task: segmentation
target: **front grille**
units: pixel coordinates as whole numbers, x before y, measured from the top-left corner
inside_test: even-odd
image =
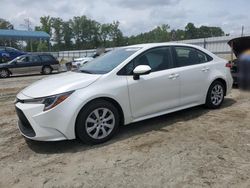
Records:
[[[35,137],[36,135],[34,130],[30,124],[28,120],[24,114],[20,109],[16,107],[16,112],[19,119],[18,124],[18,125],[20,129],[23,134],[29,137]]]

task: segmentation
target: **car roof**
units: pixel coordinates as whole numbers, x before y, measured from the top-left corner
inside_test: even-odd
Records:
[[[49,56],[47,55],[52,56],[54,56],[48,53],[27,53],[29,54],[25,54],[30,56],[34,55],[32,56],[37,55],[41,56],[44,55]]]
[[[139,48],[150,48],[164,46],[179,46],[179,45],[183,46],[199,48],[199,47],[194,45],[181,43],[173,42],[166,42],[162,43],[150,43],[140,44],[128,46],[124,47],[126,48],[130,47],[130,48],[134,47]]]

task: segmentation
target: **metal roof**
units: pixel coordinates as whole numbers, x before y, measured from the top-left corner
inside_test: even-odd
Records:
[[[0,29],[0,38],[13,39],[19,40],[23,40],[36,39],[36,40],[43,39],[49,40],[50,39],[50,35],[43,31],[32,31],[16,30],[10,30]]]

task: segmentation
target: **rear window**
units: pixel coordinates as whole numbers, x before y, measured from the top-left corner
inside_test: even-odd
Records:
[[[55,58],[53,56],[49,55],[41,55],[40,58],[41,58],[43,62],[54,61],[55,61]]]

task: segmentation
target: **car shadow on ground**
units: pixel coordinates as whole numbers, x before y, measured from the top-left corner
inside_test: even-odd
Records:
[[[44,154],[68,153],[73,153],[82,152],[88,150],[102,147],[116,143],[123,140],[128,139],[131,137],[153,131],[160,131],[169,132],[165,128],[172,126],[179,122],[184,122],[190,120],[195,119],[205,114],[210,111],[202,106],[197,106],[199,107],[195,107],[177,112],[172,113],[158,117],[124,126],[121,127],[119,133],[111,140],[105,143],[98,145],[89,146],[84,144],[77,140],[66,141],[52,142],[42,142],[27,140],[25,141],[30,149],[37,153]],[[221,109],[230,107],[237,102],[234,99],[226,98],[225,101],[221,107]]]

